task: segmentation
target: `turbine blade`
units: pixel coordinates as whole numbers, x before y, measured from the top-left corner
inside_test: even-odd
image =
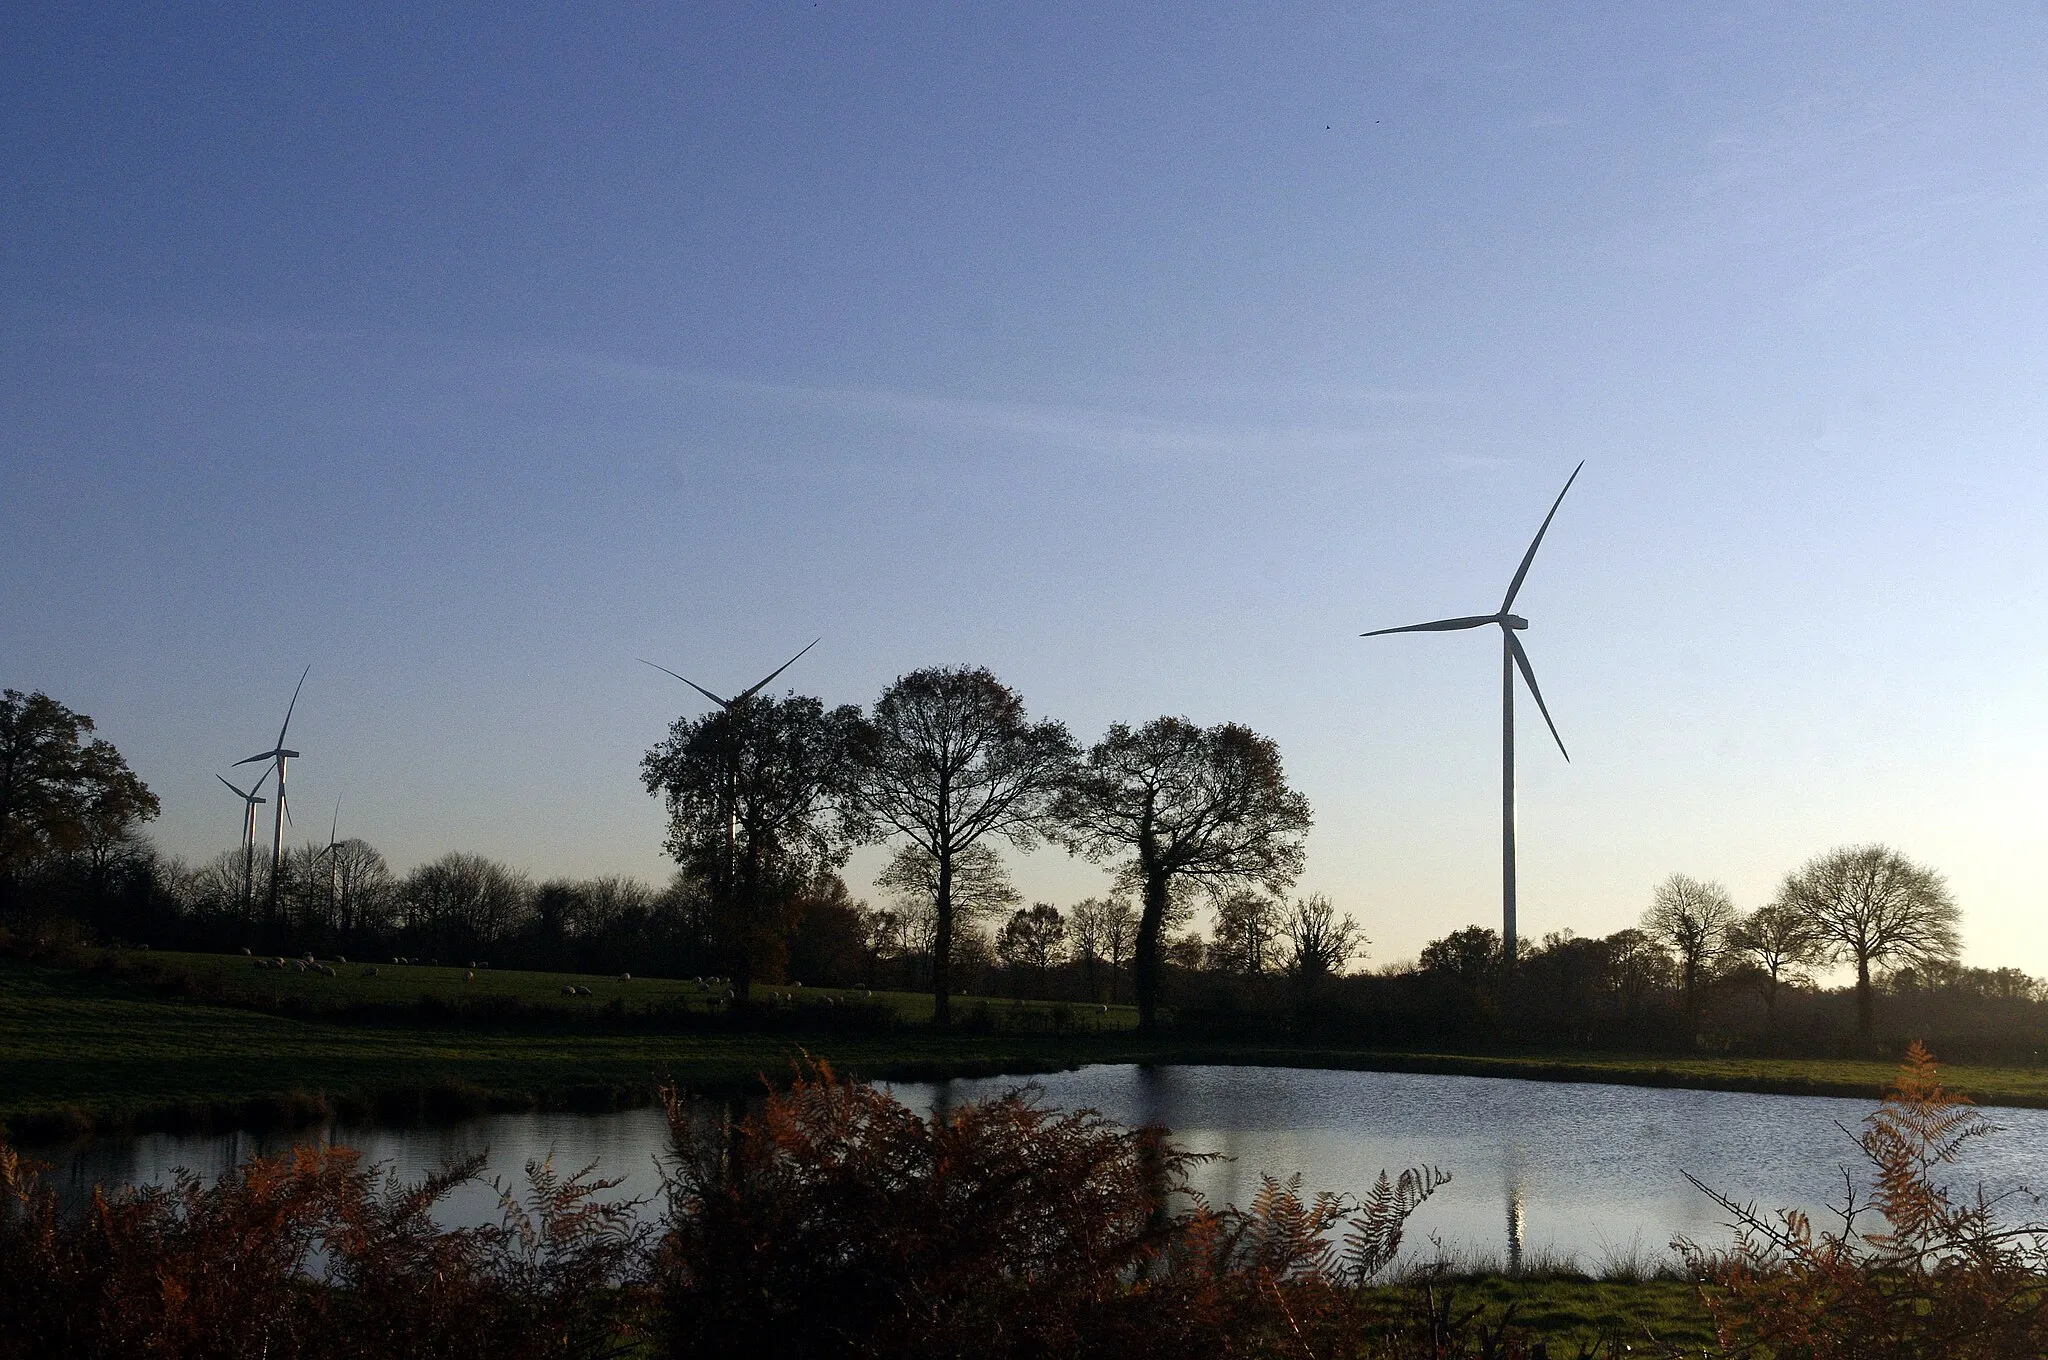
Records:
[[[740,702],[752,697],[764,688],[822,640],[820,637],[809,644],[781,666],[753,686],[735,697],[734,702]]]
[[[1533,559],[1556,512],[1569,488],[1584,465],[1583,459],[1568,479],[1531,543],[1512,580],[1501,608],[1503,615],[1511,608],[1528,572]]]
[[[1372,631],[1359,635],[1367,637],[1399,633],[1465,630],[1499,622],[1499,615],[1459,617],[1400,627]]]
[[[1548,711],[1533,673],[1533,668],[1522,645],[1512,631],[1504,630],[1511,653],[1523,678],[1536,702],[1552,735],[1565,759],[1570,762],[1569,754]]]
[[[280,807],[286,820],[287,824],[295,828],[295,821],[292,817],[287,796],[281,787],[280,794]]]
[[[338,829],[338,814],[342,796],[338,795],[334,816],[331,824],[329,849],[336,843],[336,833]]]
[[[251,763],[261,760],[272,760],[276,754],[275,750],[256,754],[233,763],[237,765]]]
[[[731,708],[731,703],[681,675],[657,664],[641,659],[643,664],[647,664],[684,683],[723,708]]]
[[[285,735],[305,678],[310,671],[310,663],[302,673],[300,680],[296,686],[276,744],[279,749],[283,747]]]
[[[253,790],[245,791],[228,781],[222,776],[217,775],[217,779],[243,799],[248,801],[253,795]]]

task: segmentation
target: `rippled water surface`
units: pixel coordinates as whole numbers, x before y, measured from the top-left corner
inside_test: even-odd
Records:
[[[1362,1194],[1380,1171],[1431,1162],[1454,1177],[1412,1220],[1410,1244],[1427,1253],[1432,1235],[1446,1249],[1503,1260],[1546,1252],[1574,1254],[1588,1267],[1636,1246],[1658,1254],[1676,1233],[1719,1242],[1725,1214],[1684,1178],[1687,1172],[1743,1201],[1819,1210],[1840,1196],[1843,1166],[1857,1161],[1848,1134],[1875,1105],[1865,1101],[1420,1075],[1265,1068],[1099,1066],[1032,1079],[1046,1105],[1094,1108],[1121,1122],[1164,1124],[1185,1145],[1227,1157],[1197,1170],[1195,1185],[1216,1202],[1244,1202],[1257,1190],[1261,1173],[1303,1176],[1304,1188]],[[442,1129],[329,1128],[316,1135],[351,1144],[410,1178],[472,1152],[488,1151],[490,1171],[516,1184],[525,1161],[552,1156],[559,1170],[596,1162],[607,1175],[626,1178],[619,1194],[654,1195],[665,1131],[658,1111],[644,1110],[602,1115],[542,1114],[500,1116]],[[164,1181],[180,1166],[209,1179],[253,1152],[278,1150],[292,1139],[238,1134],[201,1137],[158,1135],[91,1143],[54,1158],[66,1192],[81,1196],[91,1183],[130,1184]],[[2048,1186],[2048,1111],[1989,1110],[2004,1131],[1976,1145],[1963,1177],[1995,1191]],[[1019,1085],[1016,1078],[897,1085],[898,1096],[920,1109],[983,1097]],[[448,1201],[444,1216],[453,1223],[497,1216],[497,1197],[487,1187],[469,1185]]]

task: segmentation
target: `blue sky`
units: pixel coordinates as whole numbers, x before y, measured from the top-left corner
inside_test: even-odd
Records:
[[[1486,633],[1358,641],[1364,629],[1492,607],[1557,486],[1588,460],[1518,603],[1570,766],[1523,728],[1523,928],[1603,933],[1632,921],[1667,872],[1721,878],[1751,907],[1799,860],[1845,841],[1885,840],[1946,872],[1964,907],[1970,958],[2048,972],[2039,858],[2048,740],[2041,695],[2048,204],[2048,14],[2032,6],[1523,5],[785,5],[228,7],[13,6],[0,27],[0,681],[89,711],[165,799],[160,840],[196,857],[232,842],[240,809],[212,775],[267,742],[302,665],[295,805],[376,842],[400,867],[461,847],[547,873],[662,872],[659,814],[635,768],[688,695],[634,657],[737,687],[823,634],[788,680],[833,701],[864,701],[919,664],[983,662],[1082,736],[1168,712],[1272,734],[1318,813],[1305,882],[1360,917],[1382,962],[1497,909],[1497,646]],[[1100,888],[1101,871],[1042,851],[1016,864],[1023,888],[1063,903]]]

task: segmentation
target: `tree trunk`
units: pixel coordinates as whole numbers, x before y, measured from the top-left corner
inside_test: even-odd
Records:
[[[953,872],[952,853],[950,847],[942,843],[938,855],[938,886],[935,905],[937,917],[932,965],[933,991],[933,1025],[939,1029],[950,1025],[950,953],[953,919],[951,892]]]
[[[1857,961],[1857,974],[1856,993],[1859,1035],[1867,1052],[1873,1042],[1874,1028],[1874,1001],[1867,955],[1859,954]]]
[[[1160,944],[1168,892],[1167,874],[1149,867],[1145,870],[1142,913],[1137,934],[1133,968],[1140,1029],[1149,1032],[1155,1028],[1160,976]]]

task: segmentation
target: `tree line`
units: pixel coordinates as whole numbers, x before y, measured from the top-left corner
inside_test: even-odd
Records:
[[[927,990],[942,1021],[961,990],[1090,1002],[1133,1000],[1153,1024],[1170,981],[1182,1022],[1351,1028],[1360,1038],[1589,1044],[1656,1040],[1678,1048],[1817,1031],[1815,970],[1841,963],[1854,969],[1855,1033],[1869,1045],[1878,995],[2033,1003],[2035,983],[2017,970],[1969,970],[1957,963],[1959,913],[1939,875],[1882,846],[1838,849],[1790,873],[1771,902],[1744,916],[1721,885],[1675,874],[1658,886],[1639,926],[1597,939],[1561,932],[1522,945],[1511,975],[1497,933],[1478,925],[1432,942],[1415,963],[1344,978],[1369,944],[1356,923],[1321,896],[1290,898],[1311,810],[1287,784],[1275,743],[1235,723],[1203,728],[1181,717],[1117,725],[1084,750],[1060,722],[1030,718],[1019,696],[982,667],[925,668],[895,680],[868,711],[789,693],[679,720],[641,763],[645,787],[664,800],[676,875],[659,888],[621,877],[539,881],[482,856],[454,852],[400,875],[364,840],[293,848],[278,867],[278,918],[252,911],[271,896],[267,862],[247,893],[238,852],[193,867],[158,854],[141,833],[158,802],[86,719],[45,696],[7,691],[0,706],[0,903],[15,915],[23,894],[108,936],[201,948],[387,955],[560,969],[730,976],[743,992],[755,980]],[[1051,844],[1111,866],[1110,892],[1065,907],[1024,901],[1010,882],[1001,849]],[[889,838],[897,847],[878,877],[879,904],[853,900],[838,872],[854,847]],[[1199,905],[1211,908],[1207,937],[1188,930]]]

